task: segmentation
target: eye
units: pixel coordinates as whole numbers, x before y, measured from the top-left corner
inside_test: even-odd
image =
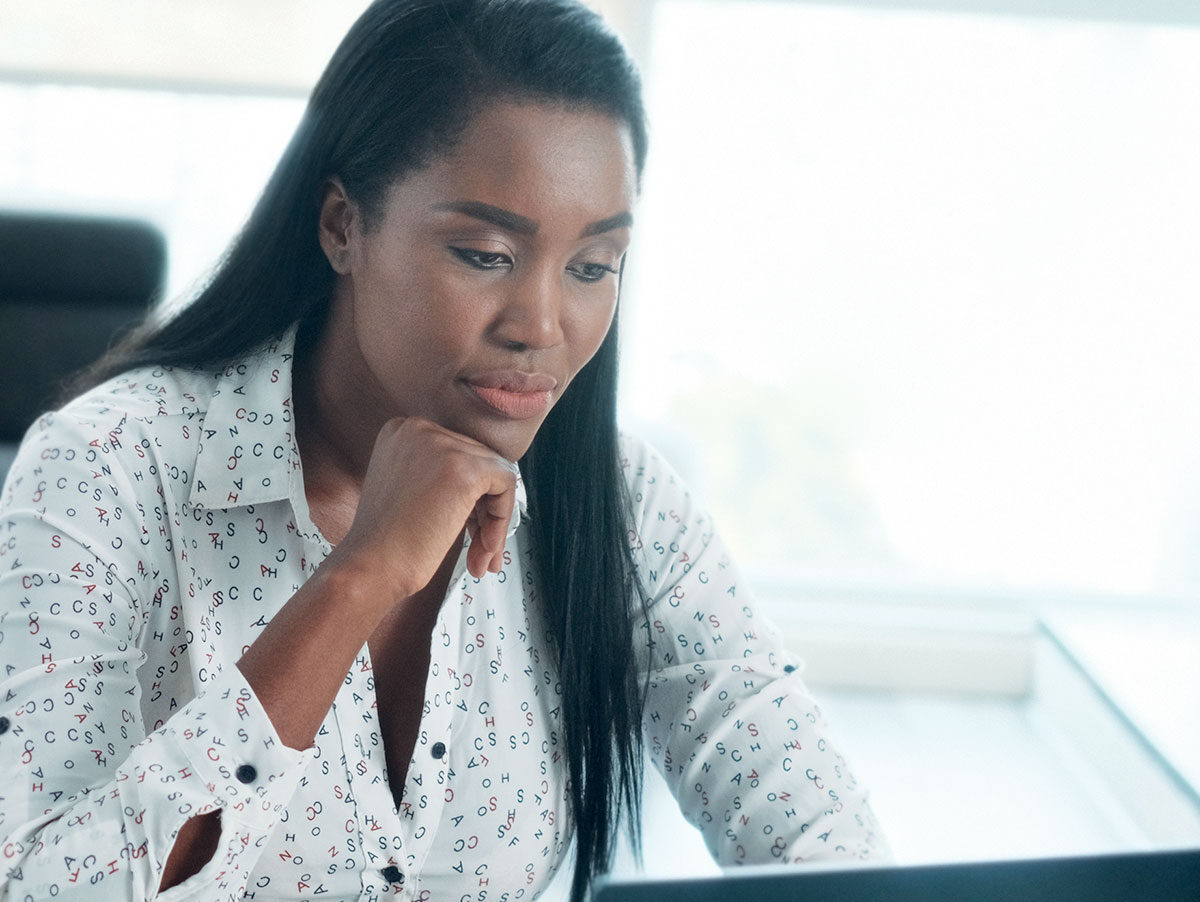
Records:
[[[598,282],[608,275],[616,275],[619,271],[618,267],[597,263],[579,263],[568,266],[568,271],[582,282],[589,283]]]
[[[474,268],[482,270],[491,270],[504,268],[512,265],[512,260],[505,254],[468,248],[453,247],[449,249],[461,260]]]

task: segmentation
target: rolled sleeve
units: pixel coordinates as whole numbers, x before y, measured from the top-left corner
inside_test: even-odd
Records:
[[[151,558],[140,539],[148,533],[137,491],[115,457],[116,443],[101,451],[88,435],[115,426],[47,416],[30,432],[8,477],[0,510],[0,725],[0,899],[89,898],[89,902],[155,898],[169,852],[182,826],[191,818],[220,809],[222,833],[219,851],[204,871],[170,891],[172,898],[241,898],[249,874],[303,774],[308,754],[285,747],[239,669],[229,662],[196,684],[196,693],[153,730],[144,721],[141,647],[147,611],[174,579],[171,560]]]
[[[311,753],[290,748],[279,739],[266,712],[237,666],[226,665],[205,687],[202,693],[182,708],[163,728],[164,739],[174,744],[179,755],[197,776],[205,798],[212,800],[222,809],[223,813],[260,832],[270,831],[279,820],[302,775]]]

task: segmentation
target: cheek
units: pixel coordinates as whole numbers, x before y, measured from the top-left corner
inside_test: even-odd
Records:
[[[610,301],[587,306],[572,324],[572,343],[574,355],[577,359],[575,369],[580,369],[596,353],[608,332],[614,316],[617,303],[615,293]]]
[[[393,267],[376,269],[362,285],[356,309],[357,328],[361,341],[377,348],[391,348],[395,354],[407,357],[420,357],[444,353],[452,342],[453,336],[462,330],[461,312],[441,285],[418,268]]]

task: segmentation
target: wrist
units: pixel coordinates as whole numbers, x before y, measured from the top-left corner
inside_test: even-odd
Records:
[[[396,568],[390,568],[381,564],[380,555],[353,549],[343,544],[336,547],[319,569],[315,578],[320,577],[332,592],[347,604],[363,611],[377,610],[380,616],[401,600],[413,594],[417,589],[408,584],[412,581]]]

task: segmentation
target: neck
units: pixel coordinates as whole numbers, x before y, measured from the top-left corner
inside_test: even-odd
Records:
[[[322,482],[351,480],[361,486],[382,421],[378,419],[379,405],[373,404],[368,390],[369,380],[357,377],[361,370],[356,354],[338,352],[339,347],[354,347],[353,342],[339,342],[338,326],[331,316],[325,323],[301,329],[297,337],[294,362],[293,395],[297,421],[296,432],[307,483],[312,475]]]

